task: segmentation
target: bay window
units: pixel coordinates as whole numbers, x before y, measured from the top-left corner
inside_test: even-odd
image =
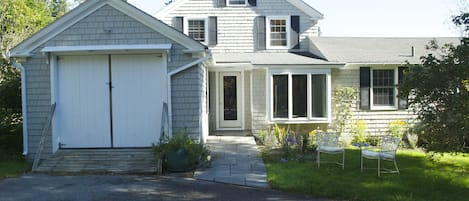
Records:
[[[326,69],[324,72],[290,73],[283,73],[285,72],[276,73],[275,71],[271,73],[271,119],[275,121],[309,122],[313,121],[324,122],[329,121],[330,101],[330,91],[329,80],[330,74]]]

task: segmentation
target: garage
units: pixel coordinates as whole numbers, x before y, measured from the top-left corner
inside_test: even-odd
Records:
[[[57,105],[54,121],[53,132],[59,139],[61,148],[113,148],[136,147],[148,147],[159,140],[161,126],[162,106],[166,98],[166,66],[162,54],[103,54],[101,55],[66,55],[57,57],[55,85],[54,95]]]

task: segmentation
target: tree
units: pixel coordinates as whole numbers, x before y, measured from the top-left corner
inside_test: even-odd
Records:
[[[65,13],[68,9],[67,0],[0,0],[0,54],[1,52],[0,64],[0,135],[4,133],[16,133],[21,127],[21,94],[20,73],[17,69],[13,68],[9,65],[9,61],[6,54],[10,49],[23,40]]]
[[[403,81],[399,86],[399,94],[400,98],[409,97],[409,105],[416,111],[420,124],[421,131],[419,134],[423,146],[430,151],[460,151],[465,143],[469,143],[469,45],[467,36],[461,39],[461,43],[457,45],[446,44],[440,48],[434,40],[430,42],[428,48],[437,51],[438,55],[430,54],[421,58],[422,64],[416,65],[408,65],[409,69],[405,73],[405,77]],[[458,25],[465,26],[469,25],[469,14],[465,13],[455,17],[453,21]]]

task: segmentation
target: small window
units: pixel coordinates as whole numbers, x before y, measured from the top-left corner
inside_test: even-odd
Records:
[[[311,102],[312,108],[312,117],[327,117],[326,111],[327,103],[326,82],[326,75],[322,75],[321,74],[317,75],[312,75],[311,80],[311,92],[312,98],[311,97],[312,104]]]
[[[188,36],[189,36],[195,40],[199,41],[200,42],[206,42],[206,27],[205,20],[203,19],[198,19],[196,20],[188,20],[188,28],[187,32]]]
[[[289,92],[288,87],[288,76],[286,75],[273,75],[273,114],[274,118],[288,118],[288,106],[289,108],[288,96]]]
[[[393,69],[373,69],[372,72],[371,86],[372,88],[372,106],[376,109],[380,109],[380,107],[396,107],[396,98],[397,86],[396,71]]]
[[[306,117],[307,117],[307,75],[292,75],[292,88],[293,108],[293,118]]]
[[[268,25],[267,32],[267,48],[272,49],[288,49],[289,45],[289,41],[290,23],[289,17],[267,17],[267,22],[266,24]]]
[[[230,6],[243,6],[247,5],[247,0],[227,0],[227,5]]]

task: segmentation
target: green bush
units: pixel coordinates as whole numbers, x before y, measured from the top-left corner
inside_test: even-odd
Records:
[[[164,160],[168,153],[180,151],[184,151],[187,156],[187,161],[195,167],[200,164],[204,164],[208,161],[208,157],[210,154],[209,150],[204,144],[196,142],[189,137],[185,130],[184,132],[175,134],[170,138],[166,136],[161,140],[160,144],[153,144],[152,150],[154,155],[156,159],[163,159],[163,166],[165,166],[165,160]]]
[[[352,129],[353,137],[352,142],[358,142],[358,143],[362,142],[366,142],[367,141],[366,130],[367,129],[366,122],[363,120],[359,120],[355,121],[354,125],[352,125]]]

